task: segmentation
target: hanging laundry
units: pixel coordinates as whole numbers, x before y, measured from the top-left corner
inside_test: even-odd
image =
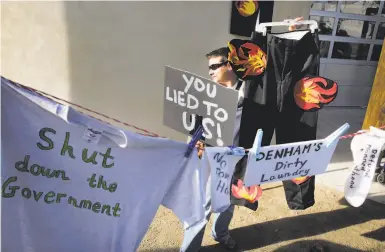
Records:
[[[262,190],[260,186],[259,185],[245,186],[242,179],[234,179],[235,183],[233,183],[231,188],[232,196],[235,198],[243,200],[243,199],[252,204],[256,203],[259,200],[262,195]]]
[[[307,76],[318,76],[319,62],[319,42],[317,33],[312,34],[308,31],[298,31],[281,34],[267,34],[266,37],[259,33],[254,32],[251,41],[266,53],[267,61],[265,69],[263,73],[251,79],[246,81],[245,98],[241,122],[240,146],[247,148],[251,148],[256,133],[256,129],[263,129],[263,136],[262,145],[269,145],[274,132],[276,130],[276,140],[278,144],[312,140],[316,139],[317,120],[318,116],[317,111],[305,111],[298,106],[295,101],[294,88],[296,83]],[[289,34],[296,39],[286,39],[284,34]],[[264,121],[259,119],[264,117]]]
[[[256,211],[259,205],[258,201],[262,194],[262,190],[259,186],[259,184],[255,184],[250,186],[244,186],[244,180],[247,164],[248,157],[249,156],[245,155],[237,162],[232,179],[231,191],[231,195],[230,199],[232,204],[235,205],[243,206],[251,210]]]
[[[240,147],[206,147],[202,160],[203,161],[200,168],[201,176],[200,184],[205,185],[207,187],[200,186],[205,190],[201,193],[206,197],[205,202],[211,201],[210,212],[219,213],[224,211],[231,205],[235,205],[244,206],[255,211],[258,206],[258,201],[262,194],[262,190],[257,184],[249,187],[244,186],[242,179],[238,178],[236,169],[240,165],[247,165],[242,160],[246,161],[246,157],[244,149]]]
[[[39,95],[15,86],[2,77],[1,90],[1,121],[2,212],[2,251],[53,251],[58,252],[79,251],[136,251],[155,215],[158,207],[162,204],[171,209],[183,223],[185,227],[202,220],[204,216],[202,197],[199,182],[199,168],[196,150],[188,158],[184,157],[188,144],[167,139],[143,136],[120,129],[99,121]]]
[[[380,158],[381,152],[385,146],[385,131],[370,126],[370,130],[364,134],[356,135],[351,142],[351,149],[353,156],[353,166],[350,173],[345,182],[344,193],[345,198],[349,204],[355,207],[361,206],[365,201],[371,188],[372,183],[376,168]]]
[[[237,163],[242,157],[229,154],[229,148],[225,147],[205,147],[205,159],[208,163],[210,168],[211,176],[210,174],[211,192],[211,196],[212,212],[222,212],[226,210],[231,204],[230,199],[230,195],[232,191],[231,184],[233,174],[235,167]]]
[[[316,105],[308,106],[309,102],[304,106],[298,98],[303,97],[302,93],[314,95],[314,85],[307,89],[301,86],[300,80],[307,77],[312,78],[319,75],[320,58],[319,49],[319,40],[317,31],[304,30],[275,34],[269,33],[265,36],[258,32],[253,32],[250,40],[244,42],[252,42],[266,53],[266,65],[263,72],[258,75],[251,76],[245,81],[245,85],[243,109],[240,127],[239,145],[247,149],[252,147],[257,128],[263,130],[262,146],[269,146],[275,131],[276,144],[285,144],[312,140],[316,140],[318,114],[317,107],[322,107],[322,101],[312,102]],[[287,201],[290,209],[306,209],[314,204],[314,176],[298,176],[303,178],[283,181]],[[336,97],[337,92],[321,98],[326,98],[325,104]],[[324,89],[329,89],[329,82],[325,79],[328,84]],[[239,171],[241,179],[244,172]],[[262,23],[267,21],[259,21]]]

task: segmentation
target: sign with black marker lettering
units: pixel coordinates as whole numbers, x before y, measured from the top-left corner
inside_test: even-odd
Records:
[[[222,212],[226,210],[230,205],[231,182],[233,174],[236,164],[243,156],[228,155],[228,148],[218,147],[207,147],[205,150],[206,159],[209,164],[211,172],[211,198],[212,212]]]
[[[300,177],[310,176],[323,173],[327,168],[338,142],[338,139],[328,147],[326,147],[326,139],[291,143],[261,147],[256,155],[250,151],[244,182],[246,186],[268,183],[278,181],[282,181],[294,179]]]
[[[359,207],[364,203],[370,191],[378,162],[381,157],[381,152],[385,144],[385,131],[371,127],[370,126],[370,131],[365,134],[355,136],[351,142],[351,148],[353,156],[354,165],[351,170],[349,175],[346,180],[344,190],[344,195],[347,202],[354,207]]]
[[[185,134],[191,134],[198,126],[197,124],[202,123],[204,130],[203,136],[209,145],[216,146],[232,145],[238,97],[238,93],[231,89],[227,88],[207,79],[185,71],[166,66],[165,71],[164,100],[164,104],[163,119],[164,125]]]

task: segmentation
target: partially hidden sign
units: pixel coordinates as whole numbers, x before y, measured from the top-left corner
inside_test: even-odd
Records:
[[[203,136],[206,143],[213,146],[219,146],[232,145],[235,125],[235,119],[237,107],[238,94],[235,90],[227,88],[207,79],[185,71],[166,66],[165,71],[164,98],[164,102],[163,121],[164,125],[184,134],[188,135],[192,135],[197,127],[201,124],[204,130]]]
[[[245,186],[268,183],[272,182],[289,180],[301,177],[310,176],[324,173],[328,166],[338,143],[338,139],[327,147],[328,142],[334,133],[324,139],[291,143],[285,144],[275,145],[260,147],[258,154],[250,152],[244,180]]]
[[[228,155],[226,152],[228,151],[227,148],[215,147],[207,147],[205,153],[206,157],[210,167],[211,173],[211,196],[212,212],[222,212],[226,210],[231,204],[230,199],[230,192],[232,192],[231,186],[231,182],[236,163],[243,157],[234,155]]]
[[[347,202],[354,207],[359,207],[364,203],[370,191],[377,166],[381,157],[383,148],[385,144],[385,131],[370,126],[370,130],[365,134],[357,135],[352,139],[350,148],[353,155],[353,166],[348,177],[346,179],[344,190],[344,195]]]

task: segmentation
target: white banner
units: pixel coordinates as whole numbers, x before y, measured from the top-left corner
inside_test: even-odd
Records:
[[[276,145],[259,147],[256,155],[252,150],[249,154],[248,162],[244,181],[246,186],[268,183],[278,181],[282,181],[294,179],[300,177],[310,176],[320,174],[326,170],[337,145],[341,132],[343,132],[347,129],[348,125],[345,125],[324,139]],[[335,141],[331,141],[334,137]]]

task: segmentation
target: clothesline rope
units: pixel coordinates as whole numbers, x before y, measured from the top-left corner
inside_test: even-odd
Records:
[[[21,87],[43,96],[49,99],[53,98],[60,101],[64,102],[82,109],[95,114],[99,115],[108,119],[116,122],[143,132],[146,133],[143,135],[146,135],[155,137],[159,137],[166,138],[157,134],[133,125],[127,123],[114,118],[108,116],[102,113],[89,109],[85,107],[65,100],[56,96],[47,93],[43,91],[38,90],[31,87],[28,87],[18,83],[12,82],[10,83]],[[89,116],[93,118],[103,122],[111,125],[110,123],[94,117],[92,115],[86,114]],[[79,111],[79,112],[84,114],[83,112]]]
[[[10,81],[11,84],[22,87],[22,88],[26,89],[50,99],[49,97],[50,97],[85,110],[87,111],[98,115],[122,124],[140,131],[144,132],[146,134],[140,133],[138,134],[140,134],[148,136],[166,138],[157,134],[147,130],[125,122],[119,120],[111,117],[99,112],[95,111],[74,103],[65,100],[56,96],[47,93],[43,91],[38,90],[31,87],[28,87],[21,84]],[[360,130],[358,132],[341,136],[340,139],[345,139],[352,138],[357,135],[363,134],[367,132],[367,130]],[[93,118],[108,124],[110,124],[110,123],[94,117],[88,114],[87,115]],[[383,126],[377,127],[380,129],[385,129],[385,125],[381,125]]]

